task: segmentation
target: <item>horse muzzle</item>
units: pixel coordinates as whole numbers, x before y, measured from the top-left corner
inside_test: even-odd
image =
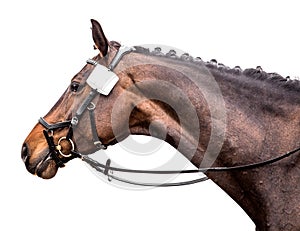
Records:
[[[49,179],[55,176],[59,167],[58,167],[56,163],[53,159],[50,153],[46,151],[46,154],[40,153],[39,153],[38,157],[34,157],[31,155],[31,151],[27,143],[24,143],[21,150],[21,157],[24,163],[26,168],[30,173],[38,176],[45,179]]]
[[[23,145],[21,151],[21,157],[26,167],[29,172],[42,178],[47,179],[54,177],[56,174],[59,167],[64,167],[67,162],[72,159],[79,156],[74,153],[75,145],[71,138],[66,137],[62,137],[58,139],[53,137],[53,133],[45,130],[43,132],[45,139],[47,142],[48,148],[43,143],[43,148],[38,149],[38,145],[30,143],[28,139]]]

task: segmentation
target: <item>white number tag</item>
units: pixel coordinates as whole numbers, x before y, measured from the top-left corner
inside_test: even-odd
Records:
[[[99,64],[97,64],[92,72],[86,81],[90,87],[98,91],[99,93],[107,96],[109,94],[116,84],[118,82],[119,78],[115,73],[111,71],[107,68],[106,67]]]

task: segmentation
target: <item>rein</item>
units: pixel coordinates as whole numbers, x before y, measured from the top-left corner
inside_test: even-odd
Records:
[[[209,178],[205,176],[193,180],[171,183],[147,183],[134,181],[119,177],[113,174],[114,172],[118,172],[138,174],[187,174],[195,173],[216,172],[239,171],[257,168],[272,164],[288,157],[300,151],[300,147],[277,157],[269,159],[265,161],[249,164],[227,167],[209,167],[185,170],[166,170],[162,171],[152,170],[127,169],[123,168],[112,167],[110,158],[107,160],[105,165],[85,155],[80,153],[75,150],[75,142],[72,140],[73,136],[73,127],[76,127],[85,111],[88,110],[90,119],[92,136],[94,144],[97,150],[102,150],[108,148],[100,140],[97,132],[94,111],[96,107],[92,100],[99,94],[108,95],[115,85],[119,78],[113,71],[123,56],[135,50],[133,47],[121,47],[109,65],[108,68],[99,64],[94,60],[88,60],[87,63],[96,66],[88,78],[86,82],[92,89],[81,105],[77,110],[74,117],[70,120],[60,122],[53,124],[49,124],[42,116],[39,120],[40,124],[48,130],[42,130],[49,147],[49,152],[45,159],[51,158],[54,160],[58,167],[64,167],[66,160],[60,157],[69,158],[79,158],[88,164],[97,171],[107,176],[109,181],[113,179],[125,183],[141,186],[151,186],[158,187],[179,186],[188,185],[205,181],[209,179]],[[54,143],[54,131],[63,128],[69,128],[67,135],[59,138],[57,144]],[[69,153],[64,153],[60,144],[63,141],[68,141],[70,145],[71,149]]]
[[[181,170],[165,170],[161,171],[153,170],[147,170],[131,169],[119,168],[110,166],[111,162],[109,158],[105,164],[100,163],[85,155],[81,155],[81,154],[73,151],[73,153],[79,157],[97,171],[104,174],[108,176],[109,181],[112,179],[125,183],[141,186],[153,186],[158,187],[179,186],[188,185],[201,182],[210,179],[207,177],[202,177],[194,180],[172,183],[154,184],[156,183],[145,183],[133,181],[115,176],[112,172],[121,172],[139,174],[190,174],[194,173],[217,172],[240,171],[248,170],[261,167],[272,164],[288,157],[300,151],[300,147],[298,148],[274,158],[268,159],[268,160],[255,163],[228,167],[207,167],[195,169]]]

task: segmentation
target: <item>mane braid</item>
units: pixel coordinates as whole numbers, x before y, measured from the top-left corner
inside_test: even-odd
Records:
[[[194,58],[187,53],[185,53],[180,56],[176,55],[176,50],[171,50],[164,54],[161,48],[157,47],[152,51],[148,48],[143,47],[139,46],[135,46],[135,53],[141,53],[147,55],[165,57],[167,58],[179,60],[183,62],[188,62],[194,64],[203,65],[212,70],[227,74],[239,75],[243,75],[250,78],[263,81],[266,81],[289,90],[293,90],[299,92],[300,92],[300,81],[296,79],[292,79],[288,76],[285,78],[277,73],[274,72],[270,73],[265,72],[260,66],[253,68],[249,68],[244,70],[239,66],[235,66],[233,69],[221,63],[218,63],[216,59],[213,59],[207,62],[204,61],[199,57]]]

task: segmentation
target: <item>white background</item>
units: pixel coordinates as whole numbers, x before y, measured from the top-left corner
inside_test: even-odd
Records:
[[[115,40],[127,45],[137,45],[151,43],[164,44],[176,47],[207,60],[214,58],[232,67],[238,65],[244,68],[260,65],[269,72],[277,72],[283,75],[296,76],[300,74],[299,57],[300,49],[299,28],[300,16],[297,1],[227,1],[158,1],[79,1],[16,1],[12,0],[0,2],[0,16],[1,100],[1,152],[0,171],[1,175],[0,206],[0,230],[126,230],[255,230],[254,225],[244,212],[220,189],[211,182],[177,188],[166,188],[142,191],[123,190],[106,184],[93,175],[80,160],[73,160],[51,180],[43,180],[28,173],[25,169],[20,157],[21,145],[39,117],[47,113],[67,87],[72,76],[82,68],[86,59],[97,54],[93,50],[89,18],[95,18],[100,22],[108,39]]]

